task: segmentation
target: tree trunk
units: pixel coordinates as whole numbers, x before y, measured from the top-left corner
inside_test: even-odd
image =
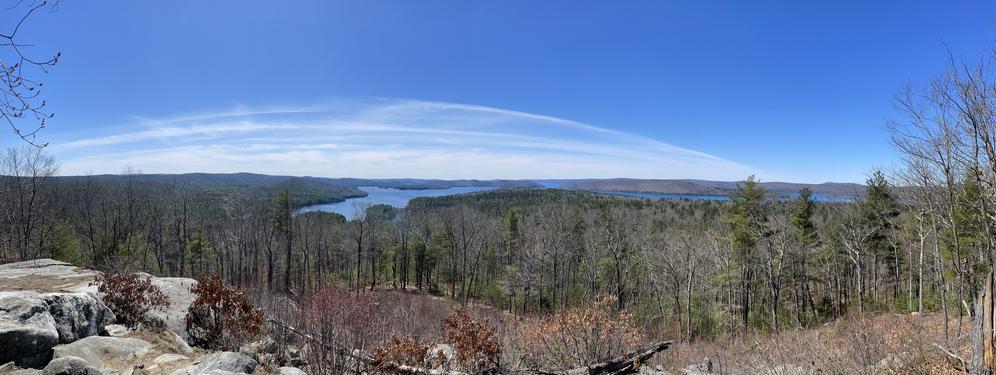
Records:
[[[993,281],[994,273],[990,272],[976,302],[975,313],[973,321],[973,357],[971,362],[972,374],[992,374],[996,364],[996,348],[994,348],[994,317],[994,288]]]

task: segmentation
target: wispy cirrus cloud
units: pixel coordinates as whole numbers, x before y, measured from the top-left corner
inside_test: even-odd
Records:
[[[399,99],[378,99],[330,103],[322,106],[257,109],[242,107],[231,110],[161,119],[143,119],[130,131],[97,135],[89,138],[52,142],[51,150],[62,162],[62,174],[117,173],[130,166],[147,173],[240,172],[338,177],[495,178],[606,178],[610,177],[738,179],[754,172],[753,168],[706,153],[673,145],[658,140],[567,119],[486,106]]]

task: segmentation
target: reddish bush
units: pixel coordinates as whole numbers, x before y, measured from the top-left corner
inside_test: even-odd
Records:
[[[132,325],[143,322],[149,322],[145,314],[152,309],[164,309],[168,304],[168,300],[159,288],[153,285],[149,279],[133,273],[105,273],[97,276],[90,285],[96,285],[103,301],[115,314],[119,323]]]
[[[236,349],[261,333],[263,314],[262,310],[255,308],[243,292],[235,287],[226,285],[218,276],[198,277],[198,283],[191,288],[191,292],[195,293],[197,297],[190,307],[186,319],[187,330],[193,344],[212,349]]]
[[[425,362],[427,352],[430,345],[421,341],[414,336],[410,336],[405,338],[392,337],[384,344],[374,349],[372,354],[375,364],[381,364],[391,362],[398,364],[414,366],[419,366]]]
[[[495,325],[488,322],[479,322],[475,320],[464,310],[460,309],[446,317],[442,322],[448,342],[453,345],[457,353],[457,361],[470,369],[484,369],[493,367],[497,365],[500,351],[498,341],[495,333],[496,329]]]

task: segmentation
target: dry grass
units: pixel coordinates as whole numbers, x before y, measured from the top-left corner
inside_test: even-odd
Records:
[[[807,373],[834,374],[918,374],[961,373],[953,362],[933,344],[954,349],[962,358],[969,359],[969,341],[965,336],[956,340],[952,331],[950,344],[944,345],[943,318],[938,315],[907,315],[887,314],[878,316],[837,321],[810,329],[789,331],[774,335],[751,336],[748,340],[738,339],[725,342],[700,342],[678,344],[655,360],[669,368],[678,368],[702,362],[704,358],[710,358],[718,374],[771,373],[780,366],[796,367]]]

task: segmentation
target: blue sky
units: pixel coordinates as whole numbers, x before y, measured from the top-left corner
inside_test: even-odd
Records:
[[[326,176],[473,178],[562,178],[615,177],[739,179],[755,172],[764,181],[861,181],[872,167],[889,167],[895,158],[881,124],[896,115],[890,99],[906,82],[924,82],[945,68],[945,44],[958,57],[979,58],[995,45],[996,1],[915,2],[621,1],[208,1],[64,1],[57,12],[38,13],[20,34],[39,55],[62,51],[62,62],[45,77],[47,101],[56,116],[41,136],[62,165],[62,174],[119,173],[128,165],[144,172],[249,172]],[[2,20],[9,25],[14,15],[7,12]],[[16,145],[7,135],[2,145]]]

